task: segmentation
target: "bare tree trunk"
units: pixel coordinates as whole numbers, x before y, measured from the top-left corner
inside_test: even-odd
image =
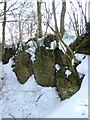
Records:
[[[52,27],[49,27],[53,30],[57,37],[57,46],[58,44],[58,40],[60,40],[60,41],[65,47],[66,49],[67,47],[68,52],[69,50],[70,56],[67,52],[66,55],[69,60],[70,60],[71,64],[71,68],[73,72],[76,76],[77,78],[78,76],[78,75],[75,70],[72,64],[72,59],[76,60],[74,56],[74,54],[71,48],[62,40],[62,36],[58,29],[56,17],[55,6],[55,0],[52,0],[52,5],[54,17],[55,25],[55,29],[54,31]]]
[[[6,20],[6,12],[7,2],[8,1],[4,0],[4,20],[2,26],[2,56],[4,52],[5,40],[5,32]]]
[[[65,32],[64,23],[65,19],[66,7],[66,0],[63,2],[63,0],[62,1],[62,9],[60,17],[60,30],[61,36],[62,38]]]
[[[22,37],[22,31],[21,28],[22,30],[21,25],[21,21],[19,21],[19,40],[21,43]]]
[[[55,30],[58,34],[59,32],[57,24],[56,13],[55,4],[55,0],[52,0],[52,9],[54,17],[55,26]],[[58,44],[58,35],[56,33],[57,39],[56,43],[57,41],[57,46]]]
[[[90,0],[89,0],[88,5],[88,21],[90,21],[90,12],[89,14],[90,8]]]
[[[55,0],[53,0],[52,3],[52,8],[54,16],[55,26],[55,30],[58,31],[57,23],[56,14],[55,4]]]
[[[20,46],[20,43],[22,43],[22,33],[21,22],[19,18],[19,24],[18,22],[19,26],[19,40],[17,44],[17,50]]]
[[[12,45],[12,49],[14,49],[14,41],[13,37],[14,39],[13,35],[12,28],[9,28],[9,30],[11,37]]]
[[[11,35],[12,45],[12,49],[14,49],[14,44],[13,33],[11,31]]]
[[[30,38],[32,38],[32,32],[33,28],[32,23],[31,21],[30,28]]]
[[[37,0],[37,11],[38,23],[38,37],[41,38],[42,36],[42,19],[41,8],[41,4],[42,0]]]

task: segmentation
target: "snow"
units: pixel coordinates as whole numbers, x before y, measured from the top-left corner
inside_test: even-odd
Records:
[[[79,65],[78,70],[80,73],[84,73],[85,75],[85,76],[82,83],[80,90],[76,93],[69,99],[67,99],[59,103],[57,110],[56,110],[46,117],[47,118],[88,118],[88,106],[89,108],[88,103],[88,70],[87,72],[88,68],[87,66],[88,64],[87,65],[88,60],[88,56],[86,56],[86,57],[83,61],[82,59],[82,63]],[[83,69],[83,65],[84,67],[83,72],[81,68],[82,67]]]
[[[86,55],[85,54],[81,54],[77,53],[76,52],[75,57],[78,61],[82,61]]]
[[[55,39],[52,43],[51,41],[50,48],[52,50],[54,50],[56,47],[56,41]]]
[[[68,46],[76,40],[76,36],[71,32],[69,35],[67,30],[63,37],[63,40]],[[69,30],[69,32],[70,32],[70,31]]]
[[[37,41],[39,46],[44,46],[44,37],[40,38],[39,37]]]
[[[0,91],[2,87],[2,79],[1,81],[2,75],[2,63],[0,61],[0,67],[1,65],[0,70]]]
[[[35,54],[37,46],[35,42],[33,41],[29,41],[27,45],[30,47],[26,50],[25,51],[31,55],[31,59],[33,63],[36,59],[35,58]]]
[[[70,32],[70,30],[67,30],[64,35],[62,39],[65,43],[65,44],[69,45],[68,46],[76,40],[76,36],[74,32]],[[62,42],[57,43],[59,44],[59,49],[63,51],[65,53],[67,50],[65,46],[64,46]]]
[[[72,67],[74,64],[74,57],[72,60]]]
[[[35,79],[34,75],[30,76],[30,77],[26,83],[22,85],[22,84],[19,83],[16,77],[14,72],[12,70],[11,66],[13,62],[11,58],[9,61],[9,63],[3,66],[1,60],[0,63],[0,68],[4,67],[3,68],[2,75],[4,78],[4,83],[1,91],[0,92],[0,119],[3,118],[88,118],[88,77],[88,55],[86,55],[85,59],[81,58],[81,63],[77,68],[78,72],[80,73],[84,73],[85,75],[81,87],[78,92],[77,92],[70,98],[63,101],[61,101],[59,97],[57,91],[56,93],[56,88],[52,87],[43,87],[37,84]],[[58,71],[60,67],[57,63],[56,66],[55,64],[56,68]],[[69,72],[68,70],[67,75],[69,75],[70,71]],[[0,79],[1,77],[1,72],[0,74]]]
[[[71,71],[70,70],[66,70],[65,74],[67,77],[67,79],[70,74],[71,76]]]
[[[88,73],[88,56],[86,56],[85,59],[82,60],[82,63],[77,66],[77,70],[79,73],[86,74]]]
[[[64,54],[66,51],[66,49],[64,45],[62,45],[64,44],[60,42],[58,43],[59,45],[59,49],[63,51]]]
[[[58,72],[60,69],[60,65],[58,64],[56,64],[55,67]]]
[[[5,85],[3,86],[2,93],[2,98],[0,100],[0,118],[33,118],[41,118],[46,115],[51,111],[56,108],[56,107],[60,101],[60,98],[59,98],[57,93],[55,89],[56,88],[47,87],[49,88],[39,86],[36,82],[33,74],[24,85],[21,84],[19,83],[11,67],[12,63],[12,59],[10,59],[9,63],[5,65],[4,66],[4,70],[5,74],[6,74],[4,79],[5,81]],[[0,93],[1,95],[1,90]]]

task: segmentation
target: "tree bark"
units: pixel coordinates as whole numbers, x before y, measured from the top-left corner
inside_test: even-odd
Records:
[[[41,38],[42,36],[42,19],[41,8],[41,4],[42,0],[37,0],[37,11],[38,23],[38,37]]]
[[[52,0],[52,9],[54,17],[55,27],[55,29],[56,33],[59,33],[58,27],[57,24],[56,12],[55,5],[55,0]],[[57,41],[57,46],[58,44],[58,35],[56,34],[57,38],[56,43]]]
[[[60,28],[61,36],[62,38],[65,32],[64,23],[65,23],[65,19],[66,7],[66,0],[64,3],[62,0],[62,9],[60,17]]]
[[[8,1],[4,0],[4,20],[2,26],[2,56],[4,52],[5,40],[5,32],[6,20],[6,12],[7,2]]]

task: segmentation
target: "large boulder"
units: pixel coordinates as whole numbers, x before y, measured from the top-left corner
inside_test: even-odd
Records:
[[[70,71],[71,69],[71,63],[69,59],[67,58],[66,54],[65,54],[60,50],[57,48],[54,50],[53,51],[48,49],[48,50],[43,47],[39,47],[38,49],[37,47],[36,54],[36,60],[34,64],[34,71],[36,78],[36,80],[39,85],[46,86],[53,86],[57,88],[58,93],[62,100],[69,98],[79,90],[80,86],[80,81],[79,76],[77,77],[71,70],[71,74],[67,76],[66,71]],[[56,66],[57,65],[61,68],[56,68]]]
[[[82,42],[76,47],[76,52],[85,54],[90,55],[90,36],[86,36],[88,37],[83,38]]]
[[[74,42],[70,44],[70,46],[74,52],[75,50],[76,53],[80,53],[90,55],[90,23],[89,21],[86,25],[86,33],[83,34],[77,37],[77,38]]]
[[[17,77],[19,82],[22,84],[24,84],[33,73],[33,64],[32,63],[30,54],[23,51],[19,51],[15,56],[14,60],[15,62],[14,69],[13,70],[15,73]]]
[[[76,39],[75,42],[71,43],[70,46],[74,52],[75,50],[76,53],[80,53],[90,55],[90,35],[86,33],[85,36],[81,36]]]
[[[59,95],[62,100],[69,98],[78,91],[80,87],[79,81],[78,77],[77,79],[76,77],[73,73],[67,77],[65,74],[66,73],[61,71],[63,70],[59,70],[56,74],[57,84],[57,88]]]
[[[60,50],[57,48],[55,50],[55,56],[56,58],[55,63],[59,65],[60,69],[56,70],[56,76],[57,86],[56,84],[58,92],[58,93],[61,99],[63,100],[69,98],[74,94],[75,94],[75,92],[79,90],[80,86],[80,81],[79,76],[77,77],[71,70],[71,63],[69,59],[67,58],[66,54],[65,54]],[[69,71],[70,72],[68,75],[66,71]]]
[[[38,46],[36,49],[36,59],[33,64],[31,60],[31,56],[30,54],[25,52],[24,50],[22,51],[17,52],[17,53],[14,58],[15,64],[13,67],[14,67],[14,71],[18,79],[21,84],[24,84],[32,74],[34,74],[36,78],[36,82],[40,85],[43,86],[47,86],[56,87],[59,95],[60,96],[62,100],[69,98],[76,92],[79,90],[81,82],[80,84],[79,74],[78,76],[73,72],[72,67],[72,63],[69,59],[66,54],[64,54],[58,47],[54,49],[56,50],[47,49],[43,46]],[[69,74],[66,73],[66,71],[69,71]],[[55,67],[58,66],[59,66],[59,68]],[[75,69],[76,70],[75,66],[73,66]],[[77,71],[76,72],[77,74]]]
[[[15,50],[11,48],[5,48],[5,50],[2,56],[2,60],[3,64],[7,64],[9,61],[9,59],[15,55]]]
[[[36,78],[36,80],[39,85],[46,86],[56,86],[55,75],[55,60],[54,51],[45,49],[44,47],[39,47],[38,49],[37,47],[36,54],[36,60],[34,64],[34,71]]]

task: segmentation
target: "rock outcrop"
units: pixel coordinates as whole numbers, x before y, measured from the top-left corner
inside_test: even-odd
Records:
[[[15,50],[14,50],[11,48],[5,48],[5,51],[2,56],[2,60],[3,64],[7,64],[9,61],[9,59],[15,55]]]
[[[76,53],[80,53],[90,55],[90,23],[89,21],[86,25],[86,33],[82,34],[82,35],[77,37],[77,39],[71,44],[70,45],[70,46],[74,52],[75,50]]]
[[[37,83],[40,85],[45,86],[55,86],[56,82],[55,84],[56,80],[55,82],[55,60],[54,51],[52,50],[48,50],[43,47],[39,47],[38,49],[37,47],[36,54],[36,60],[34,64],[34,71]]]
[[[47,46],[37,46],[35,55],[36,54],[34,63],[33,64],[31,60],[31,56],[30,54],[25,52],[26,51],[20,51],[16,54],[14,59],[15,63],[14,67],[14,71],[20,83],[23,84],[27,81],[29,77],[33,74],[35,75],[36,81],[39,85],[43,86],[47,86],[56,87],[59,95],[60,96],[62,100],[69,98],[79,90],[82,80],[82,78],[79,78],[79,76],[76,69],[76,66],[73,66],[75,71],[78,74],[76,75],[72,69],[72,60],[71,62],[65,53],[63,53],[57,46],[54,50],[48,49],[50,48],[46,49],[46,47],[50,47],[46,45]],[[58,68],[57,70],[56,65],[60,66],[59,70]],[[71,74],[67,74],[66,71],[69,71],[70,73]],[[48,37],[49,44],[50,46],[50,41]],[[53,41],[55,39],[54,37]]]
[[[21,84],[24,84],[33,73],[33,64],[32,63],[30,54],[23,51],[20,51],[15,55],[14,60],[15,64],[14,67],[13,71],[14,71],[18,79]]]

